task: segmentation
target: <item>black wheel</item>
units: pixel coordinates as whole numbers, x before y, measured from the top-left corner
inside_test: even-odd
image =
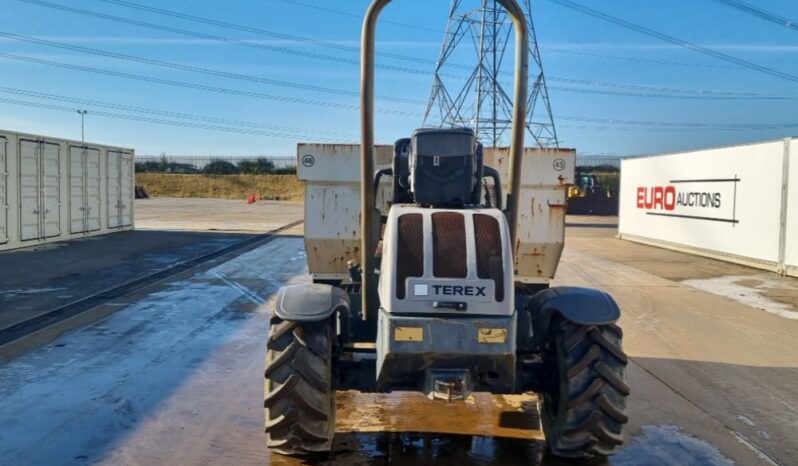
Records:
[[[272,317],[267,345],[265,379],[265,429],[269,448],[281,454],[298,455],[330,451],[335,427],[335,394],[332,385],[332,344],[334,336],[334,322],[332,317],[321,322],[301,323]]]
[[[591,458],[612,455],[623,442],[622,431],[628,420],[626,413],[626,398],[631,390],[625,381],[625,370],[628,360],[622,349],[622,330],[616,325],[578,325],[557,318],[552,324],[550,335],[544,351],[544,359],[552,368],[557,381],[554,387],[542,394],[541,409],[541,421],[549,448],[555,456],[574,458]]]

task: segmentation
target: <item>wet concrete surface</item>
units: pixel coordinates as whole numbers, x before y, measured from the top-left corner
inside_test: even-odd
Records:
[[[105,305],[122,309],[109,317],[61,336],[46,345],[15,358],[0,367],[0,417],[5,426],[0,432],[0,456],[5,464],[82,464],[100,462],[119,464],[129,453],[143,454],[142,463],[164,463],[146,455],[158,448],[125,448],[142,441],[178,453],[190,453],[192,440],[203,440],[197,435],[213,429],[221,412],[231,414],[218,433],[224,436],[226,430],[260,437],[262,394],[262,342],[268,325],[264,298],[274,293],[281,284],[292,279],[306,267],[301,238],[281,238],[220,265],[179,277],[162,286]],[[240,401],[231,413],[229,399]],[[151,429],[166,429],[150,438]],[[213,449],[213,444],[203,442],[202,449]],[[265,452],[261,447],[258,455],[262,462]]]
[[[444,465],[574,465],[546,455],[534,394],[515,396],[474,395],[463,402],[430,401],[416,394],[338,394],[337,429],[333,454],[301,460],[269,454],[263,438],[262,387],[263,359],[271,298],[282,283],[307,281],[301,238],[289,235],[224,262],[216,262],[106,304],[103,316],[50,340],[33,341],[29,348],[10,355],[0,347],[0,352],[0,414],[0,464],[101,464]],[[583,229],[571,230],[558,277],[559,284],[598,286],[612,292],[624,309],[625,350],[632,356],[626,378],[632,389],[628,410],[631,419],[624,448],[608,461],[589,464],[632,465],[798,465],[798,359],[793,349],[797,323],[661,277],[622,262],[631,258],[620,253],[613,262],[590,248]]]
[[[0,253],[0,330],[64,305],[169,268],[177,264],[208,254],[269,231],[273,231],[302,218],[301,204],[288,202],[260,201],[249,205],[244,200],[155,198],[136,201],[136,230],[43,245]]]
[[[395,432],[378,434],[366,433],[351,433],[337,434],[334,447],[336,451],[333,455],[302,462],[291,459],[274,457],[270,464],[275,465],[317,464],[322,465],[386,465],[495,466],[572,466],[576,464],[595,466],[685,465],[730,466],[735,463],[721,454],[717,447],[685,434],[677,427],[670,425],[657,426],[645,426],[641,435],[633,439],[627,447],[614,457],[586,462],[569,461],[551,456],[546,450],[543,440],[531,440],[508,437],[469,435],[454,435],[412,432]]]
[[[53,309],[144,276],[166,269],[184,261],[199,257],[252,237],[252,234],[174,231],[127,231],[107,235],[50,244],[0,253],[0,330]]]

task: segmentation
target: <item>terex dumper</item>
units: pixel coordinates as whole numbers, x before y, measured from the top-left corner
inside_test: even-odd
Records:
[[[472,391],[500,394],[538,392],[542,426],[550,452],[557,456],[583,458],[610,455],[621,445],[629,387],[624,380],[627,358],[622,349],[619,307],[609,295],[597,289],[549,286],[562,253],[568,185],[573,182],[574,150],[524,148],[528,46],[524,14],[515,0],[498,0],[514,19],[516,63],[512,136],[510,149],[483,148],[470,128],[420,129],[391,146],[375,146],[373,124],[375,28],[380,11],[392,0],[373,0],[362,27],[361,146],[299,144],[298,153],[299,177],[306,181],[305,242],[313,284],[286,286],[279,291],[268,337],[265,376],[266,432],[270,449],[283,454],[300,455],[331,450],[335,424],[335,390],[370,392],[417,391],[449,402],[467,397]]]

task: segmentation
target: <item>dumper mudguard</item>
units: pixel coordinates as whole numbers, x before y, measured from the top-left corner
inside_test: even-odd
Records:
[[[538,292],[528,300],[527,307],[530,317],[526,334],[531,336],[533,346],[540,347],[549,335],[552,318],[558,316],[574,324],[587,325],[604,325],[617,322],[621,314],[620,308],[612,297],[602,290],[580,287],[553,287]]]
[[[311,322],[325,320],[337,312],[348,313],[350,306],[349,296],[342,289],[325,284],[313,283],[288,286],[281,288],[278,293],[275,304],[275,314],[282,319],[300,322]]]

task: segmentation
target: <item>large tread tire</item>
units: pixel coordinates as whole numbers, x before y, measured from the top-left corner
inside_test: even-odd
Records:
[[[541,396],[541,421],[550,451],[554,456],[586,459],[613,455],[623,442],[622,428],[629,421],[626,412],[626,399],[630,391],[625,379],[625,370],[628,360],[622,348],[622,330],[616,324],[602,325],[578,325],[559,318],[552,322],[550,336],[544,350],[544,358],[556,368],[557,386]]]
[[[332,317],[320,322],[303,322],[287,321],[275,316],[271,320],[267,345],[264,389],[265,427],[268,447],[281,454],[298,456],[331,451],[335,426],[335,393],[332,384],[332,343],[335,334]]]

